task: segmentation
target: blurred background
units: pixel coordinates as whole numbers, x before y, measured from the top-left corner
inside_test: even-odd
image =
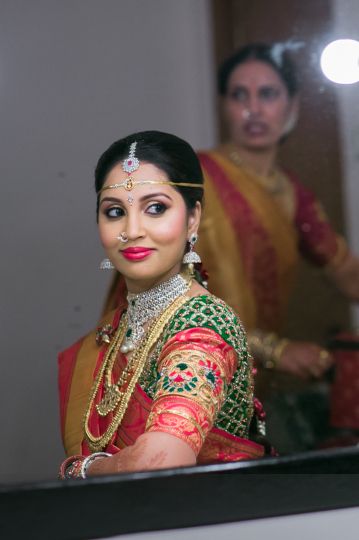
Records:
[[[288,163],[306,185],[312,188],[322,201],[336,229],[346,235],[352,248],[359,254],[359,214],[355,206],[359,195],[359,98],[357,85],[338,85],[324,78],[319,65],[321,51],[328,42],[339,37],[358,39],[359,3],[355,0],[197,0],[0,0],[0,104],[1,242],[2,246],[0,324],[2,350],[0,388],[1,441],[0,454],[0,483],[54,479],[63,456],[60,433],[57,394],[57,353],[96,325],[110,276],[98,268],[103,255],[96,231],[93,173],[98,156],[116,139],[136,130],[156,129],[175,133],[189,141],[198,150],[212,147],[226,136],[216,96],[215,71],[219,62],[241,45],[255,41],[300,43],[292,55],[300,73],[301,109],[298,127],[282,147],[282,163]],[[331,332],[356,325],[359,319],[319,272],[303,264],[287,322],[288,336],[323,341]]]

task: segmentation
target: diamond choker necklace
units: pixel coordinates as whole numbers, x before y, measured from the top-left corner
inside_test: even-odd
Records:
[[[157,317],[178,297],[185,294],[190,288],[191,282],[183,278],[180,274],[177,274],[166,281],[146,291],[137,294],[129,293],[127,297],[128,302],[127,317],[127,329],[124,340],[119,350],[125,354],[134,350],[145,333],[143,326],[149,321]]]

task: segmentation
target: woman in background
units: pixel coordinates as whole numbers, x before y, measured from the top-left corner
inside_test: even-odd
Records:
[[[198,249],[209,275],[209,290],[220,296],[235,310],[240,310],[242,320],[248,332],[250,349],[258,364],[267,370],[261,372],[259,394],[269,415],[268,436],[281,454],[313,448],[332,435],[328,415],[328,385],[316,384],[310,381],[321,378],[333,362],[333,357],[326,349],[313,342],[287,340],[281,333],[300,255],[322,269],[347,298],[357,301],[359,297],[359,261],[349,250],[344,239],[333,230],[321,205],[311,191],[302,185],[294,174],[283,169],[277,161],[278,148],[296,124],[298,111],[298,83],[294,66],[287,53],[278,45],[252,44],[241,49],[223,63],[218,74],[218,89],[221,96],[230,138],[228,142],[213,150],[198,153],[205,174],[206,206],[200,229]],[[292,375],[296,378],[281,377],[280,373]]]
[[[209,274],[209,287],[212,292],[221,296],[236,310],[240,310],[242,320],[249,333],[250,344],[255,357],[266,367],[289,373],[304,379],[322,376],[333,362],[330,353],[314,343],[287,340],[279,335],[285,317],[299,256],[322,268],[342,292],[351,300],[359,300],[359,261],[350,252],[343,238],[333,230],[320,204],[311,191],[304,187],[294,174],[282,169],[276,160],[279,146],[295,125],[298,111],[298,85],[296,72],[288,54],[276,45],[254,44],[245,47],[226,60],[220,68],[218,76],[218,90],[223,99],[224,112],[231,140],[212,151],[198,153],[206,179],[206,207],[200,230],[200,239],[198,248]]]
[[[262,429],[263,413],[253,395],[252,368],[244,330],[236,314],[221,300],[210,294],[193,278],[193,265],[199,258],[194,249],[200,220],[203,191],[203,176],[197,156],[185,141],[165,133],[150,131],[134,134],[116,142],[101,156],[96,169],[97,214],[100,237],[108,257],[103,266],[113,266],[123,277],[127,292],[127,301],[108,313],[97,332],[91,333],[61,354],[59,360],[59,379],[63,441],[68,457],[62,465],[60,473],[62,478],[190,465],[222,461],[234,461],[263,456],[263,446],[248,439],[255,408],[259,416],[258,425]]]

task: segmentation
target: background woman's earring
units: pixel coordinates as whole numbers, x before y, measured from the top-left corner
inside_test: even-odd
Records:
[[[191,277],[195,276],[194,275],[194,264],[199,263],[201,263],[201,259],[197,252],[194,251],[194,246],[198,239],[198,238],[197,234],[192,234],[189,240],[190,249],[189,250],[184,256],[182,261],[183,263],[188,265],[188,270]]]
[[[298,116],[296,112],[292,112],[290,116],[287,120],[282,132],[281,136],[284,137],[290,134],[290,132],[294,129],[296,125],[298,120]]]
[[[115,267],[112,263],[108,258],[104,258],[100,264],[100,269],[103,270],[111,270],[115,268]]]

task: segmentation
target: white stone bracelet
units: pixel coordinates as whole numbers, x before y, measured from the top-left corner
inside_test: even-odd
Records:
[[[96,452],[86,457],[82,463],[80,474],[80,477],[84,479],[87,478],[87,470],[89,467],[95,460],[104,458],[105,457],[110,457],[112,454],[104,452]]]

